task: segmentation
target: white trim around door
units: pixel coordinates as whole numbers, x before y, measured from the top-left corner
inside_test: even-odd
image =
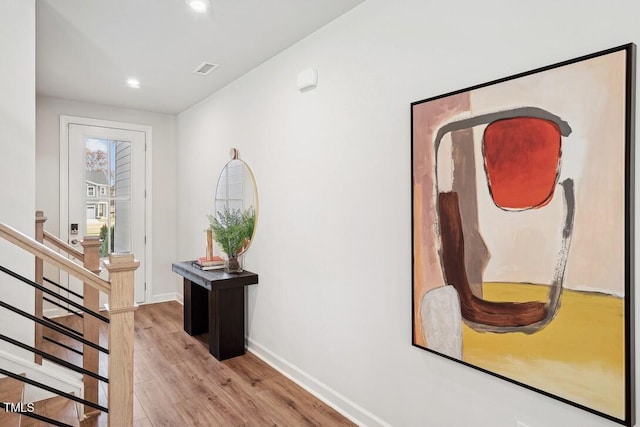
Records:
[[[152,258],[152,235],[151,231],[152,219],[152,130],[151,126],[66,115],[60,115],[60,229],[60,238],[65,241],[69,239],[68,212],[68,194],[69,148],[68,144],[69,132],[69,125],[74,124],[132,131],[145,132],[145,185],[146,189],[145,198],[145,229],[144,274],[145,278],[144,293],[144,303],[152,300],[151,262]]]

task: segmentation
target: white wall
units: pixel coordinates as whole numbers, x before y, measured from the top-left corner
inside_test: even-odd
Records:
[[[36,104],[36,208],[44,211],[48,219],[45,225],[45,229],[59,236],[60,203],[59,198],[59,161],[60,115],[68,115],[152,126],[151,166],[152,170],[152,242],[151,277],[146,278],[148,287],[151,287],[152,297],[150,302],[171,299],[175,299],[180,279],[171,273],[171,263],[176,260],[176,161],[176,116],[154,113],[38,96]]]
[[[568,405],[428,353],[411,346],[411,219],[410,102],[416,101],[640,39],[639,2],[582,2],[569,1],[513,2],[502,0],[443,2],[370,0],[178,116],[178,259],[194,258],[203,254],[206,214],[212,212],[215,184],[230,147],[239,147],[240,157],[252,167],[258,183],[260,207],[256,238],[246,258],[245,267],[260,274],[260,283],[248,290],[248,330],[250,347],[363,423],[402,426],[448,426],[513,427],[518,419],[531,427],[608,426],[616,424]],[[319,70],[318,89],[302,94],[295,89],[297,74],[309,66]]]
[[[35,182],[35,0],[7,0],[0,2],[0,180],[0,221],[30,236],[34,234]],[[0,292],[1,300],[33,314],[34,289],[9,277],[0,272]],[[28,278],[33,279],[34,269],[33,256],[0,239],[0,264]],[[11,336],[25,343],[33,343],[33,323],[0,308],[0,324],[11,324],[16,326],[11,332]],[[0,349],[22,357],[28,357],[27,353],[1,342]]]

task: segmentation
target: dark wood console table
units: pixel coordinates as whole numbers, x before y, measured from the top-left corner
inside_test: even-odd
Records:
[[[245,354],[245,309],[244,286],[258,283],[258,275],[248,271],[230,274],[220,270],[213,270],[205,271],[193,266],[191,261],[172,263],[172,271],[183,276],[184,306],[184,330],[191,336],[209,332],[209,351],[218,361]]]

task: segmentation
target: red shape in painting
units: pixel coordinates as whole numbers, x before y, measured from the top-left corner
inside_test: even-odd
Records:
[[[559,128],[554,122],[534,117],[518,117],[494,121],[485,128],[483,140],[483,152],[489,189],[495,204],[502,209],[515,210],[522,210],[541,207],[549,203],[553,195],[558,174],[561,151],[561,136]]]

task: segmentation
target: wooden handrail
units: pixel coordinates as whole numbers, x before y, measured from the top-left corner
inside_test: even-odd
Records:
[[[36,256],[65,271],[73,275],[93,287],[108,294],[111,294],[111,284],[107,281],[103,280],[87,269],[78,265],[51,249],[39,243],[13,228],[3,223],[0,223],[0,236],[10,242],[30,252]]]
[[[54,235],[44,230],[43,233],[44,240],[48,241],[59,249],[65,252],[69,255],[83,262],[84,260],[84,254],[79,251],[67,243],[60,239]]]
[[[44,231],[43,225],[46,220],[42,211],[37,211],[36,216],[36,241],[7,225],[0,222],[0,237],[32,253],[36,259],[35,277],[42,285],[43,275],[43,261],[47,262],[84,282],[84,307],[97,312],[99,303],[99,290],[109,295],[109,346],[110,352],[108,369],[109,374],[108,400],[110,409],[108,417],[108,427],[129,426],[133,424],[133,376],[134,312],[137,307],[134,301],[134,272],[140,264],[132,254],[112,254],[104,262],[106,268],[109,272],[110,282],[98,277],[101,241],[96,237],[86,237],[83,242],[84,254],[77,251],[58,238]],[[97,373],[99,366],[99,355],[85,344],[83,359],[83,367]],[[98,401],[98,385],[96,380],[85,375],[83,379],[85,397],[93,401]],[[84,336],[94,342],[99,340],[97,323],[85,315],[83,326]],[[83,260],[83,268],[43,244],[45,238],[57,247],[73,257]],[[35,312],[42,316],[42,298],[36,297]],[[96,413],[85,413],[84,417],[98,414]],[[36,331],[36,343],[39,336]]]

